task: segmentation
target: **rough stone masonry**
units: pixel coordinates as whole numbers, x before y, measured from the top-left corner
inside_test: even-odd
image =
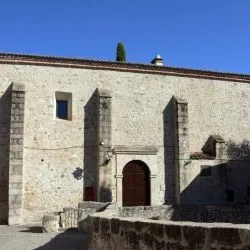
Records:
[[[148,193],[150,205],[161,205],[165,203],[245,203],[250,201],[249,172],[249,160],[250,120],[250,76],[245,75],[176,68],[159,65],[138,64],[96,61],[80,59],[4,54],[0,54],[0,172],[0,220],[14,224],[24,222],[40,222],[44,214],[56,211],[62,211],[64,207],[76,207],[79,201],[85,199],[117,202],[120,207],[123,202],[123,184],[123,169],[130,161],[137,161],[139,170],[140,163],[147,167]],[[211,155],[201,151],[210,136],[219,135],[226,143],[219,145],[226,153],[228,148],[234,158],[218,159],[218,155]],[[59,109],[60,104],[65,107],[62,119]],[[177,100],[175,104],[171,101],[173,97]]]

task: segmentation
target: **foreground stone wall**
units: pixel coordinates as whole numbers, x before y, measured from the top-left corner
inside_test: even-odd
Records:
[[[147,206],[127,207],[121,207],[117,209],[119,209],[118,214],[119,217],[127,217],[152,219],[157,220],[161,219],[162,220],[172,220],[174,215],[175,207],[176,206],[168,205],[164,205],[160,206]]]
[[[226,140],[233,138],[238,142],[245,138],[250,140],[250,116],[246,115],[249,111],[250,91],[250,85],[246,83],[182,77],[163,75],[88,69],[68,68],[46,66],[1,64],[0,91],[4,92],[13,81],[19,82],[25,85],[25,107],[23,153],[23,222],[31,222],[40,221],[43,214],[52,211],[61,211],[66,206],[76,206],[83,196],[83,178],[88,180],[88,186],[95,185],[95,170],[87,179],[88,173],[83,171],[97,165],[91,161],[96,155],[86,161],[84,154],[86,141],[84,132],[85,122],[84,108],[97,88],[109,89],[112,94],[112,146],[123,145],[153,145],[158,147],[156,173],[153,181],[157,187],[154,191],[154,205],[163,204],[168,198],[167,192],[169,183],[165,174],[168,170],[168,166],[173,163],[174,155],[172,142],[169,138],[170,131],[165,129],[164,124],[168,115],[168,104],[173,95],[183,98],[188,102],[189,119],[190,151],[200,151],[210,134],[219,134]],[[55,91],[72,92],[72,120],[61,120],[55,118]],[[113,176],[110,190],[117,190],[115,174],[117,166],[114,162],[110,176]],[[82,175],[76,178],[73,174],[77,170],[82,171]],[[121,194],[117,192],[116,196],[112,196],[114,202]],[[88,145],[89,148],[97,149],[92,145]],[[90,111],[87,116],[92,117]]]
[[[139,206],[137,207],[125,207],[119,208],[117,214],[119,217],[142,218],[158,220],[184,221],[203,222],[219,222],[232,223],[243,224],[250,223],[250,205],[207,205],[191,204],[189,205],[168,205],[148,207]]]
[[[210,250],[223,249],[250,249],[250,226],[240,226],[225,224],[208,224],[185,222],[172,222],[156,221],[141,219],[141,220],[130,218],[115,218],[96,216],[89,216],[89,243],[88,245],[90,250],[109,249],[125,250],[126,249],[134,250],[141,249],[186,249],[212,249]]]

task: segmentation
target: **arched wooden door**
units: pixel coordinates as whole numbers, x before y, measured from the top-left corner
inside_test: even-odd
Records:
[[[146,164],[140,161],[132,161],[127,164],[126,165],[123,170],[123,182],[122,186],[123,194],[123,206],[143,206],[150,205],[150,191],[149,172],[148,168]]]

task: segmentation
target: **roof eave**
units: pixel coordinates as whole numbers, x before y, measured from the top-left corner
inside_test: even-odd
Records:
[[[160,66],[148,64],[130,63],[125,63],[110,61],[104,61],[87,59],[56,57],[47,56],[27,55],[18,54],[0,53],[0,64],[14,64],[33,65],[37,65],[57,67],[84,68],[103,70],[120,71],[155,74],[170,75],[184,77],[196,78],[211,79],[224,81],[228,81],[243,82],[250,83],[250,75],[241,74],[233,73],[228,73],[209,71],[193,69],[181,68],[164,66]]]

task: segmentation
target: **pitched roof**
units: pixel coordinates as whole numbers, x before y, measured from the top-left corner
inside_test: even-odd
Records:
[[[214,160],[215,158],[216,157],[208,154],[205,154],[201,152],[195,152],[190,154],[190,159],[193,160]]]
[[[154,65],[150,64],[132,63],[111,61],[97,60],[90,59],[72,58],[64,57],[44,56],[23,54],[5,53],[0,53],[0,64],[14,64],[37,65],[60,67],[83,68],[87,68],[103,70],[122,71],[141,73],[158,74],[167,75],[171,75],[183,77],[188,77],[199,78],[212,79],[226,81],[230,81],[245,82],[250,83],[250,75],[235,73],[219,72],[203,70],[163,66]]]

